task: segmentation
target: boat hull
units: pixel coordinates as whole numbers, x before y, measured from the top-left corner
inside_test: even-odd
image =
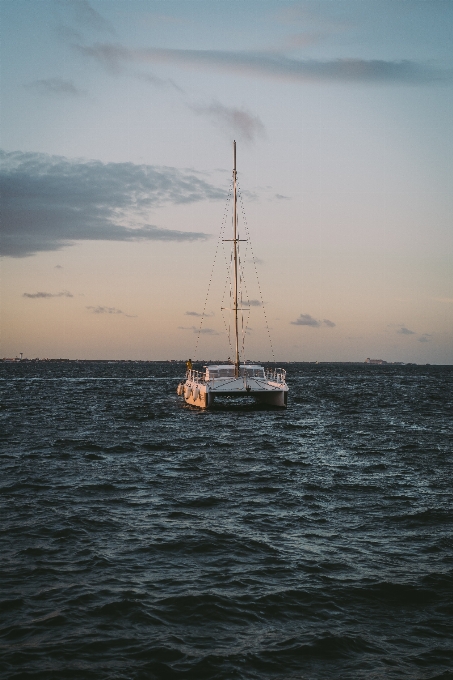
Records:
[[[259,381],[254,381],[255,385],[244,385],[244,380],[229,380],[227,385],[211,385],[204,383],[200,383],[187,381],[181,385],[180,392],[187,404],[198,408],[205,409],[212,407],[217,400],[244,398],[245,397],[253,398],[258,403],[276,407],[287,408],[287,401],[288,389],[286,385],[264,381],[260,384],[255,384]]]

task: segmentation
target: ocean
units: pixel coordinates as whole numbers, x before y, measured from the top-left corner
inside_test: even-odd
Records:
[[[42,362],[0,363],[1,410],[0,671],[3,679],[262,679],[275,678],[320,679],[453,679],[453,367],[344,364],[285,364],[290,392],[286,411],[233,403],[205,413],[188,406],[175,394],[185,366],[176,362]]]

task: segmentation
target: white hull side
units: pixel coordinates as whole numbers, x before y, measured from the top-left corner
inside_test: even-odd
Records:
[[[190,393],[187,397],[184,391],[184,399],[187,404],[201,408],[208,408],[211,403],[212,399],[209,399],[209,395],[205,385],[201,384],[191,384],[190,386],[191,388]],[[198,386],[198,395],[195,388],[196,388]]]
[[[288,388],[277,383],[252,380],[248,382],[248,390],[242,379],[230,380],[220,384],[209,385],[209,384],[186,381],[183,386],[183,394],[185,402],[189,405],[204,409],[208,408],[213,405],[217,398],[226,398],[253,397],[257,403],[286,408]]]

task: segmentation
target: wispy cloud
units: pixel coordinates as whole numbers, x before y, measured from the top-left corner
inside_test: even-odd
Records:
[[[131,315],[127,314],[121,310],[114,307],[100,306],[88,306],[85,308],[89,310],[95,314],[112,314],[117,315],[119,314],[131,318],[136,318],[138,315]]]
[[[23,297],[32,299],[49,298],[64,297],[71,298],[75,296],[68,291],[62,291],[57,293],[40,292],[34,293],[23,293]]]
[[[301,314],[295,321],[290,322],[291,324],[296,325],[303,326],[307,326],[315,328],[318,328],[324,325],[330,328],[336,327],[335,323],[327,319],[322,320],[318,320],[313,317],[309,314]]]
[[[74,49],[85,56],[90,57],[104,67],[107,72],[113,76],[127,75],[152,85],[160,88],[170,85],[181,91],[183,90],[171,80],[161,78],[150,71],[144,72],[136,69],[134,66],[137,60],[130,58],[130,51],[126,48],[117,44],[98,44],[90,46],[74,40],[73,45]]]
[[[24,87],[33,91],[40,95],[56,97],[76,97],[85,95],[85,92],[76,87],[72,80],[66,80],[59,78],[49,78],[47,79],[42,79],[36,80],[25,85]]]
[[[63,7],[71,10],[72,18],[78,25],[85,29],[91,29],[100,32],[106,32],[112,35],[116,35],[113,25],[91,6],[87,0],[60,0],[59,4]]]
[[[273,196],[278,200],[291,200],[291,198],[285,195],[284,195],[277,193]]]
[[[315,327],[319,327],[321,324],[321,322],[312,317],[310,314],[300,314],[300,315],[296,320],[291,322],[291,324],[295,325]]]
[[[404,326],[402,326],[399,330],[395,331],[399,334],[404,335],[414,335],[415,333],[415,332],[409,329]]]
[[[421,335],[420,336],[418,339],[419,342],[421,342],[425,343],[430,341],[432,336],[430,335],[432,334],[425,333]]]
[[[149,209],[167,204],[180,204],[224,198],[225,193],[194,173],[173,168],[119,163],[104,164],[99,161],[80,161],[38,153],[0,152],[0,185],[2,208],[2,237],[0,241],[0,254],[4,256],[22,257],[42,251],[56,250],[82,240],[135,241],[139,240],[180,241],[202,240],[209,237],[206,233],[160,228],[147,222]]]
[[[160,88],[168,87],[169,85],[173,87],[178,91],[183,92],[183,90],[170,79],[163,79],[159,77],[152,73],[144,73],[135,71],[131,74],[136,78],[144,82]]]
[[[118,74],[123,71],[128,63],[132,63],[136,61],[133,57],[131,51],[121,45],[106,43],[102,44],[86,45],[75,43],[73,48],[85,56],[93,59],[102,65],[108,71],[113,74]]]
[[[214,100],[210,105],[193,104],[188,107],[198,114],[206,116],[230,138],[232,136],[243,141],[249,142],[253,141],[256,137],[265,135],[265,128],[259,117],[242,108],[228,107]]]
[[[53,9],[56,10],[54,17],[56,22],[53,28],[57,37],[65,43],[71,45],[82,43],[89,37],[96,33],[101,34],[108,34],[113,37],[117,35],[113,25],[109,21],[93,8],[87,0],[53,0]]]
[[[241,305],[244,307],[258,307],[262,306],[262,304],[260,300],[256,299],[250,299],[252,300],[242,301]]]
[[[185,315],[197,317],[202,317],[206,318],[207,317],[211,317],[215,315],[214,312],[206,313],[204,314],[193,311],[187,311],[186,310]]]
[[[208,50],[189,50],[156,48],[130,49],[120,45],[105,43],[88,46],[76,45],[77,49],[88,57],[96,60],[112,71],[118,71],[127,63],[153,64],[170,63],[185,68],[205,68],[237,73],[241,75],[263,76],[280,79],[286,79],[301,82],[335,81],[340,82],[391,83],[421,84],[451,80],[453,74],[451,70],[442,70],[431,65],[405,60],[396,61],[352,59],[339,59],[324,61],[312,59],[304,60],[290,58],[280,53]]]
[[[219,334],[215,329],[209,328],[203,328],[201,329],[195,326],[186,327],[182,326],[178,326],[178,329],[183,330],[189,330],[196,334],[201,333],[199,334],[214,335],[219,335]]]

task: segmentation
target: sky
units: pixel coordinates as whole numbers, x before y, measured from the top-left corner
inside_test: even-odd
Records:
[[[0,357],[95,359],[165,360],[169,359],[224,360],[232,356],[231,275],[231,188],[233,139],[237,141],[240,239],[241,273],[241,351],[244,359],[260,361],[363,361],[368,357],[388,361],[453,364],[453,3],[449,0],[313,0],[298,2],[279,0],[1,0],[1,114]]]

